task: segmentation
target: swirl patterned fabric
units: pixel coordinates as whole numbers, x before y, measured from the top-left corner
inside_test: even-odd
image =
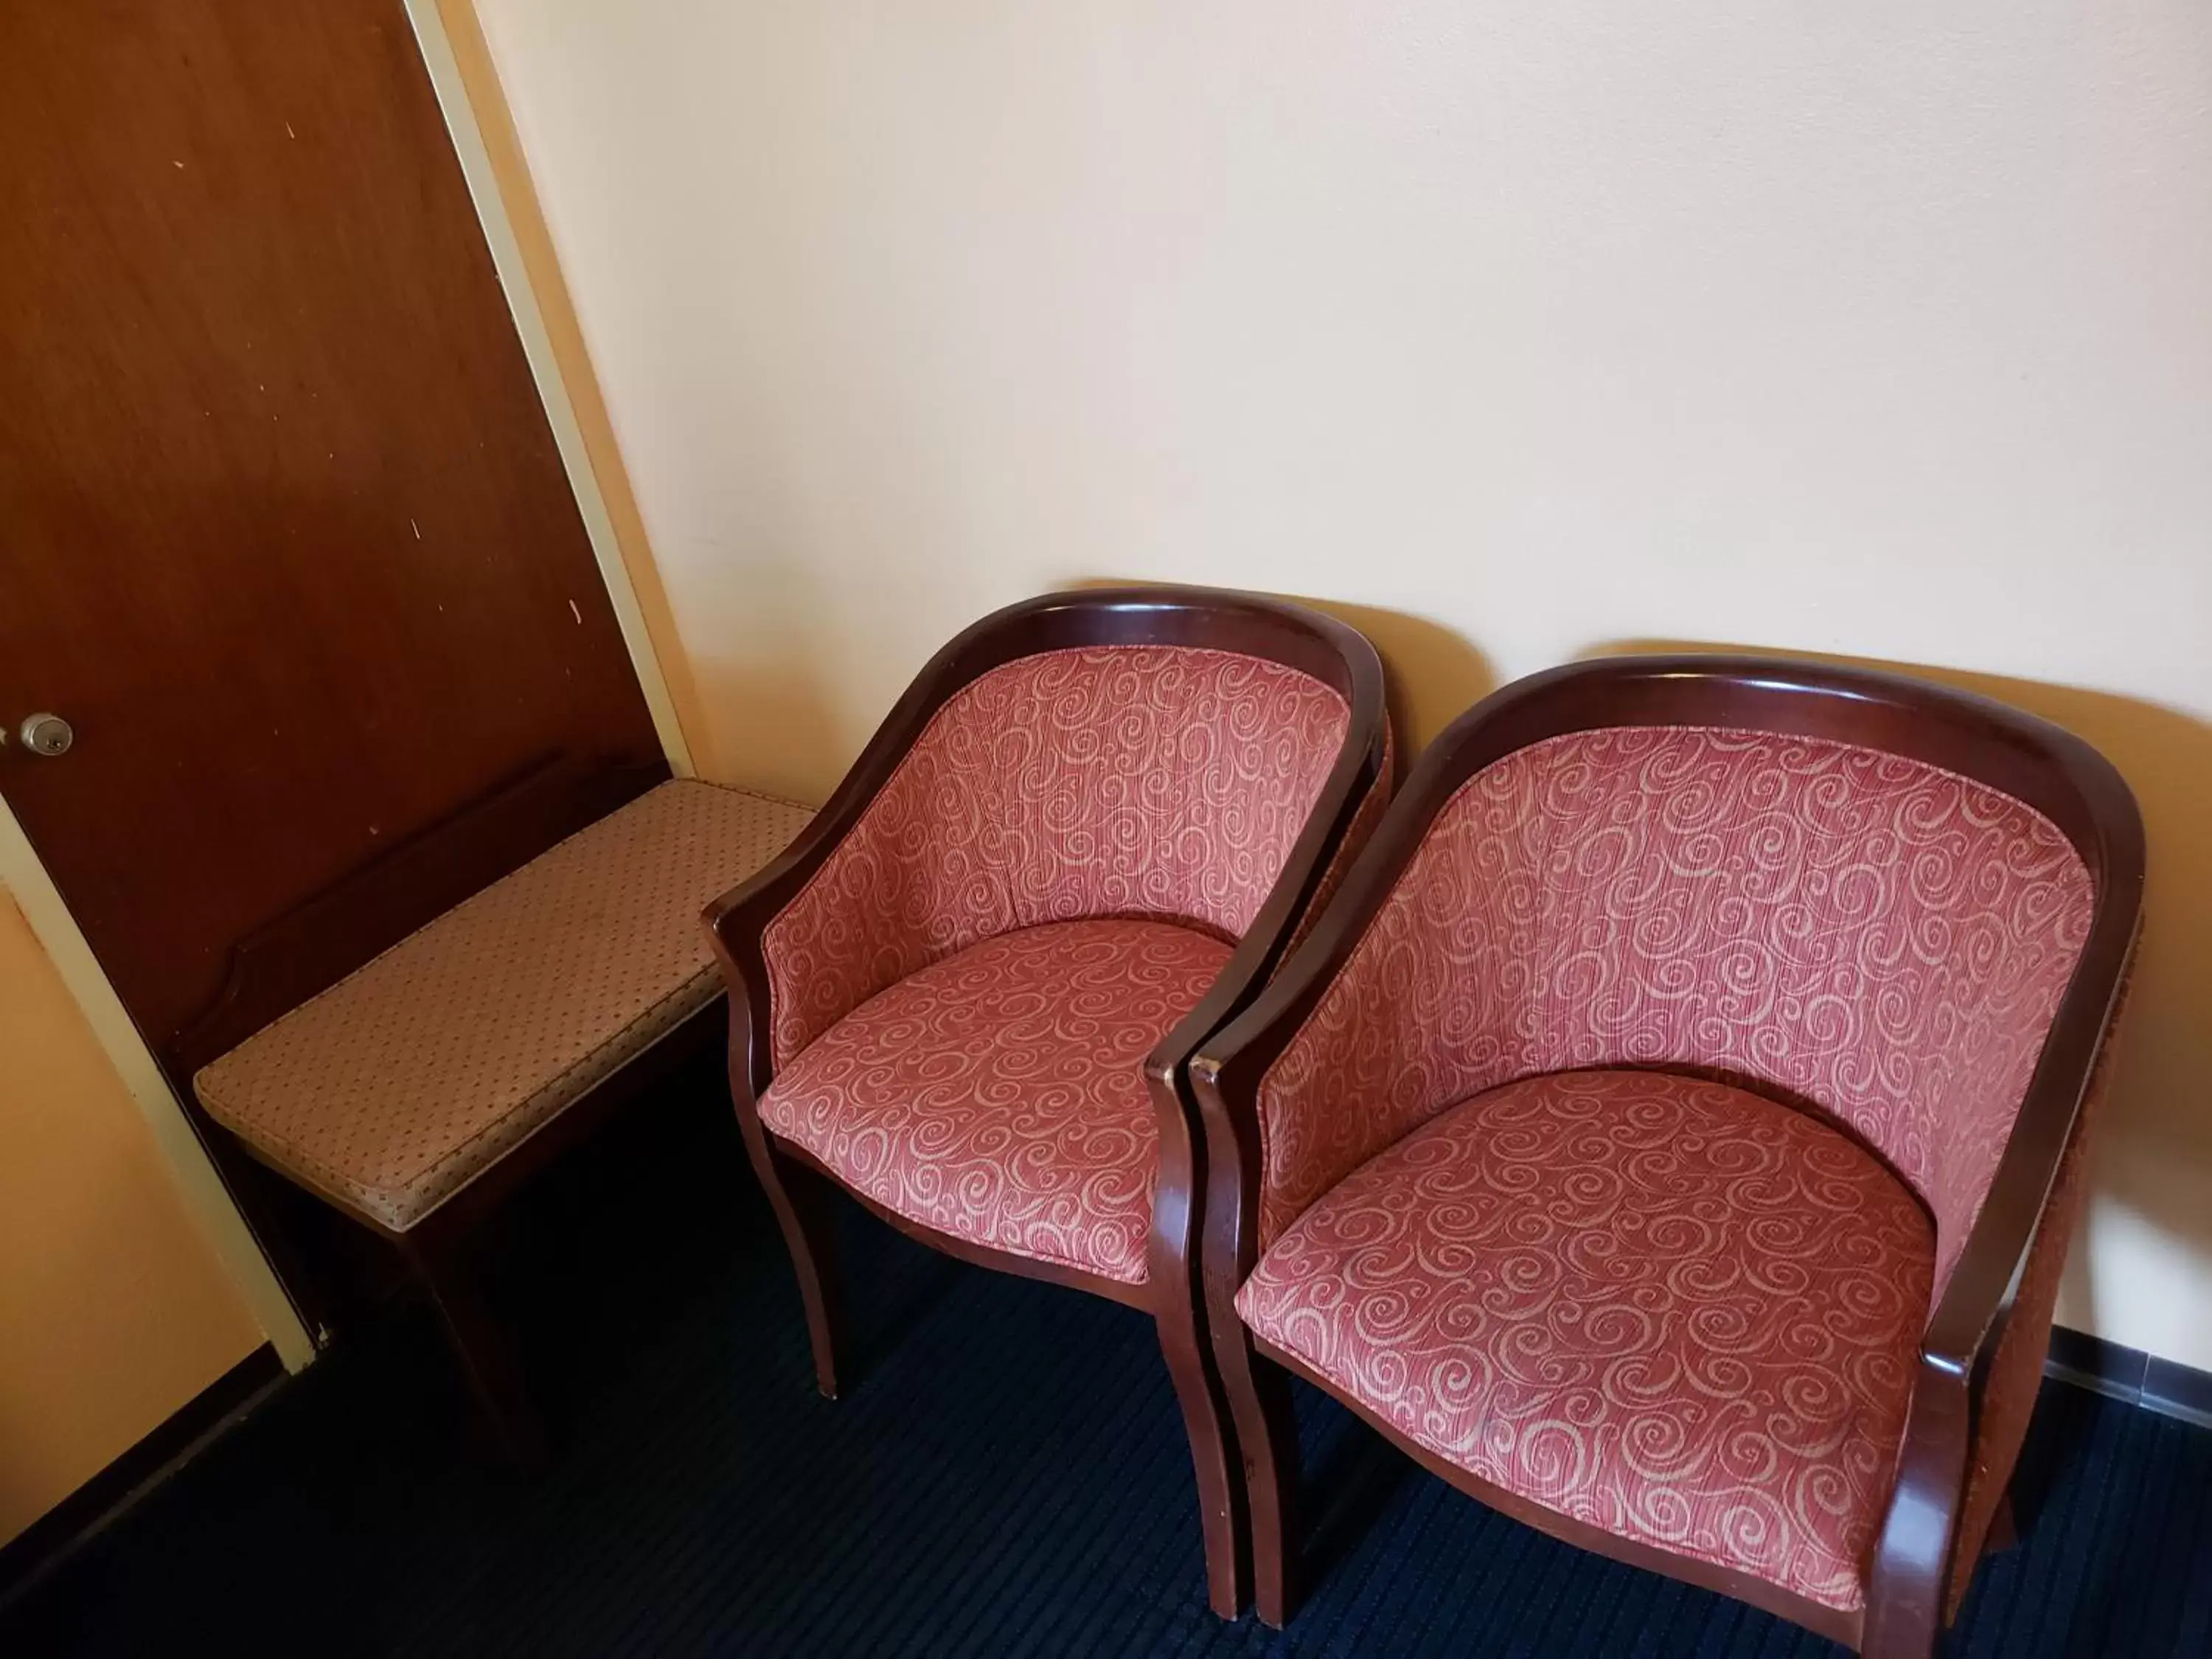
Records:
[[[1309,1208],[1266,1254],[1237,1300],[1249,1327],[1277,1349],[1297,1356],[1403,1434],[1490,1484],[1609,1534],[1755,1575],[1829,1607],[1856,1608],[1898,1451],[1932,1273],[1930,1226],[1910,1194],[1863,1147],[1811,1115],[1719,1083],[1655,1072],[1559,1073],[1510,1084],[1453,1107],[1365,1165]]]
[[[1978,1212],[2093,915],[2092,880],[2063,833],[2032,808],[1984,785],[1910,759],[1824,739],[1715,728],[1638,727],[1576,732],[1510,753],[1469,781],[1446,805],[1342,971],[1261,1085],[1261,1248],[1337,1180],[1449,1104],[1521,1076],[1615,1064],[1696,1068],[1773,1088],[1836,1114],[1876,1146],[1925,1200],[1936,1220],[1938,1292]]]
[[[1317,923],[1379,825],[1390,800],[1395,781],[1395,751],[1394,729],[1387,714],[1382,723],[1383,748],[1379,769],[1358,804],[1339,843],[1295,927],[1276,970],[1279,973]]]
[[[1233,940],[1243,934],[1272,889],[1339,755],[1350,720],[1345,699],[1319,679],[1267,659],[1205,647],[1136,646],[1054,651],[1021,659],[983,674],[949,700],[805,889],[764,930],[773,1060],[779,1068],[876,991],[979,941],[1029,926],[1104,916],[1142,916],[1194,926]]]
[[[1232,947],[1206,933],[1159,921],[1103,920],[1041,926],[998,936],[925,968],[870,999],[807,1047],[762,1096],[759,1115],[771,1132],[802,1147],[855,1190],[905,1217],[975,1243],[1079,1268],[1127,1283],[1145,1282],[1158,1136],[1143,1065],[1145,1056],[1203,996],[1227,963]]]

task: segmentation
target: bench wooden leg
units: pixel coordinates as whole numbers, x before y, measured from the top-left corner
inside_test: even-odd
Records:
[[[547,1458],[543,1424],[523,1383],[507,1336],[486,1307],[478,1271],[457,1245],[430,1246],[411,1242],[402,1247],[408,1261],[428,1292],[472,1397],[502,1456],[515,1468],[528,1471],[541,1468]]]

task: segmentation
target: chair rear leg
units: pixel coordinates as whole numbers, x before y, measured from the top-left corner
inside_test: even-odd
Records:
[[[755,1115],[740,1111],[741,1123],[755,1171],[777,1216],[799,1284],[805,1312],[817,1388],[823,1397],[835,1400],[839,1395],[838,1354],[845,1336],[845,1304],[835,1218],[830,1204],[830,1185],[825,1178],[778,1152]]]

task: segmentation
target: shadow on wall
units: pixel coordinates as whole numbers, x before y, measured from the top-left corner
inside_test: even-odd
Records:
[[[2095,1202],[2120,1207],[2202,1261],[2212,1263],[2212,1111],[2206,1110],[2206,1080],[2212,1068],[2212,724],[2166,708],[2118,696],[1952,668],[1701,641],[1638,640],[1602,644],[1583,653],[1591,657],[1649,653],[1739,651],[1891,672],[1989,696],[2062,726],[2094,745],[2118,768],[2137,796],[2149,846],[2144,936],[2106,1113],[2094,1145]],[[2076,1249],[2062,1293],[2059,1318],[2076,1328],[2097,1329],[2084,1253],[2094,1248],[2092,1230]],[[2199,1309],[2195,1346],[2212,1343]]]
[[[743,710],[742,728],[712,732],[686,726],[701,774],[814,805],[826,799],[872,732],[873,722],[858,727],[824,678],[823,665],[835,655],[804,627],[778,641],[774,651],[742,657],[700,654],[692,660],[692,690],[711,709]],[[1296,595],[1276,596],[1334,617],[1366,634],[1382,657],[1401,774],[1413,757],[1450,720],[1497,688],[1498,678],[1486,659],[1463,638],[1433,622],[1391,611]],[[796,575],[775,580],[755,572],[752,607],[757,613],[797,618],[823,614],[819,598]],[[1085,574],[1058,584],[1067,590],[1163,585],[1121,578]],[[986,612],[987,607],[947,628],[945,639]],[[925,656],[945,641],[932,640]]]
[[[711,715],[685,727],[699,775],[817,807],[827,799],[874,728],[872,724],[856,730],[838,702],[834,686],[840,646],[830,596],[807,575],[787,566],[732,562],[733,580],[744,584],[744,617],[775,619],[760,635],[732,641],[726,653],[702,648],[690,653],[688,689]]]
[[[1452,720],[1498,688],[1500,682],[1490,661],[1464,638],[1432,621],[1392,611],[1328,600],[1297,599],[1360,630],[1375,646],[1383,660],[1389,710],[1398,749],[1398,773],[1401,779],[1413,760]]]
[[[740,746],[726,740],[693,747],[699,775],[814,808],[828,799],[860,746],[816,675],[787,665],[712,659],[695,664],[691,683],[707,708],[743,710],[744,728]]]

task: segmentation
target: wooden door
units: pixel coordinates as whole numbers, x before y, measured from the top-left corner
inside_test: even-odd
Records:
[[[10,0],[0,9],[0,785],[131,1012],[159,1055],[217,999],[239,941],[553,757],[657,763],[658,744],[434,94],[399,0]],[[15,738],[19,721],[38,710],[62,715],[76,735],[65,755],[40,757]],[[295,1001],[334,965],[303,969]]]

